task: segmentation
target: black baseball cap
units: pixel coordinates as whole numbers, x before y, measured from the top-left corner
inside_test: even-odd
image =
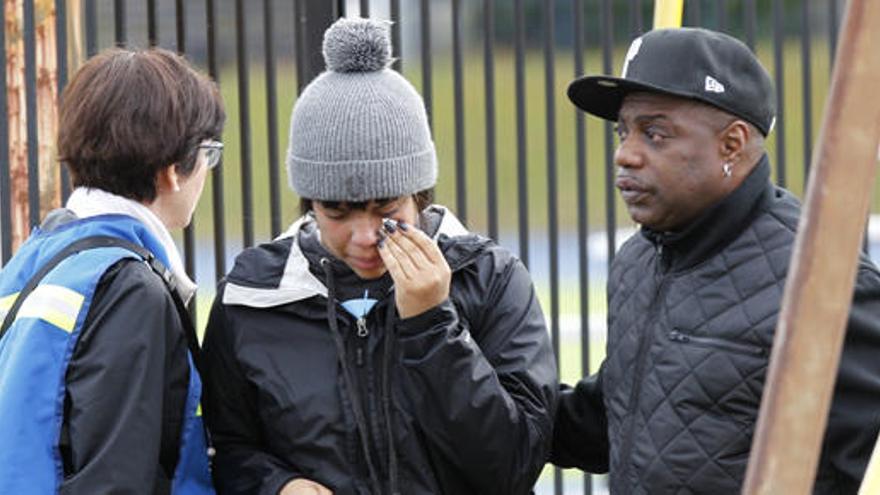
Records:
[[[629,48],[620,78],[605,76],[588,76],[573,81],[568,88],[568,97],[580,109],[604,119],[616,121],[624,96],[634,92],[653,92],[697,100],[716,107],[754,124],[766,137],[775,125],[776,104],[774,88],[769,75],[749,48],[739,40],[725,34],[700,28],[676,28],[650,31],[634,40]]]

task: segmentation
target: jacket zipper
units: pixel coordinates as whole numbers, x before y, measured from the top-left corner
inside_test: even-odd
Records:
[[[621,483],[628,487],[627,492],[631,490],[628,478],[632,463],[631,452],[633,447],[635,422],[638,412],[637,408],[639,401],[645,367],[646,356],[653,338],[653,333],[643,333],[640,337],[636,358],[636,367],[633,385],[629,398],[627,410],[630,414],[627,418],[628,425],[625,429],[625,434],[621,451],[620,460],[623,464],[620,476]],[[655,274],[661,276],[657,296],[653,302],[645,322],[654,322],[661,308],[666,287],[667,279],[663,265],[662,256],[663,252],[662,245],[657,246],[657,262]],[[614,491],[614,486],[609,488]]]
[[[758,346],[739,343],[720,338],[688,335],[677,330],[673,330],[667,335],[670,341],[682,343],[689,343],[704,347],[719,349],[735,353],[759,357],[767,355],[767,351],[763,348]]]
[[[356,329],[356,363],[359,368],[366,368],[361,372],[359,372],[357,382],[361,392],[362,406],[367,413],[366,417],[368,429],[367,435],[370,440],[370,447],[377,460],[377,468],[381,477],[384,462],[381,460],[386,449],[382,426],[384,418],[381,408],[376,405],[381,402],[381,396],[377,397],[376,392],[377,388],[374,373],[373,360],[365,359],[365,346],[368,346],[371,333],[367,324],[366,314],[355,319]]]
[[[366,323],[366,317],[363,315],[356,320],[357,334],[358,337],[356,351],[356,365],[359,367],[363,367],[364,363],[364,343],[369,335],[369,330]]]

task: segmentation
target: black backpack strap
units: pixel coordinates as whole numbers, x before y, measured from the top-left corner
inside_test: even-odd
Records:
[[[39,284],[43,278],[65,259],[70,256],[85,250],[98,248],[119,247],[133,252],[143,259],[147,264],[162,280],[170,293],[183,325],[189,348],[194,364],[201,374],[200,348],[195,330],[186,307],[177,289],[172,272],[150,251],[141,246],[120,238],[111,236],[91,236],[72,242],[49,260],[27,283],[22,289],[6,315],[0,328],[0,340],[4,336],[8,328],[12,325],[21,306],[26,298]]]

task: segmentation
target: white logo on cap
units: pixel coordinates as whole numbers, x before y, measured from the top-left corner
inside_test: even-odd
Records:
[[[641,37],[634,39],[630,46],[627,53],[622,71],[621,77],[625,79],[627,73],[629,64],[635,57],[638,53],[642,42],[642,38]]]
[[[725,86],[712,77],[707,75],[705,79],[705,86],[704,88],[706,92],[723,93],[725,92]]]

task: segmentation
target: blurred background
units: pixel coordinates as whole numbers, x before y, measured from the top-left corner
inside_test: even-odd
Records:
[[[4,0],[4,20],[6,118],[0,133],[0,254],[5,263],[19,241],[16,232],[25,231],[70,192],[52,154],[53,136],[34,123],[51,113],[52,100],[84,57],[111,46],[145,47],[153,44],[179,51],[218,81],[227,107],[223,162],[209,181],[191,227],[175,235],[200,288],[193,312],[203,328],[216,281],[230,269],[234,256],[245,247],[273,239],[298,217],[298,199],[288,186],[284,161],[290,112],[300,89],[323,68],[319,41],[324,29],[338,16],[365,16],[392,20],[397,69],[424,95],[441,163],[436,200],[454,210],[471,230],[492,237],[522,258],[533,275],[557,351],[562,380],[570,383],[596,369],[605,351],[605,273],[616,246],[636,231],[612,186],[614,137],[607,123],[578,113],[564,94],[569,83],[582,74],[619,74],[629,41],[651,27],[655,2],[644,0]],[[745,41],[757,54],[776,82],[779,105],[778,124],[766,143],[777,182],[803,197],[811,152],[818,137],[845,0],[685,0],[682,24],[724,31]],[[535,491],[539,493],[604,493],[604,478],[547,469]],[[880,215],[873,223],[866,218],[866,248],[880,260]],[[56,76],[30,67],[46,57],[55,57]],[[41,39],[55,29],[54,55],[41,50]],[[47,100],[32,95],[41,85],[55,91]],[[874,198],[871,211],[880,214],[880,199]]]

